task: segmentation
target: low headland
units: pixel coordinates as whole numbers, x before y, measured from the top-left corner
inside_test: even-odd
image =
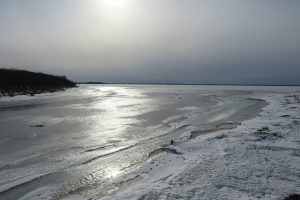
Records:
[[[25,70],[0,68],[0,97],[3,96],[27,95],[32,95],[50,92],[62,91],[69,88],[76,87],[76,83],[67,79],[65,76],[58,76],[41,73],[27,71]]]

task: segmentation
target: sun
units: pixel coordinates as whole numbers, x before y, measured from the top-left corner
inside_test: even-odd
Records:
[[[113,7],[120,7],[124,5],[126,1],[127,0],[105,0],[105,2],[108,6]]]

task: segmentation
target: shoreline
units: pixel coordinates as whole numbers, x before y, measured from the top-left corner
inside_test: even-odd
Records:
[[[74,87],[67,87],[63,88],[51,90],[43,91],[26,91],[20,92],[8,93],[10,94],[6,93],[4,94],[0,92],[0,99],[3,98],[10,98],[18,96],[32,96],[44,94],[50,94],[58,92],[63,92],[73,88]]]
[[[299,87],[300,85],[294,84],[220,84],[214,84],[196,83],[195,84],[189,83],[125,83],[121,82],[119,83],[101,82],[97,82],[75,82],[78,84],[87,85],[91,84],[89,85],[164,85],[185,86],[207,86],[250,86],[257,87],[255,86],[271,87],[275,86],[284,87]]]

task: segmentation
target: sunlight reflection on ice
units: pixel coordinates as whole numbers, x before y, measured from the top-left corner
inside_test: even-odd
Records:
[[[146,101],[140,91],[135,89],[116,87],[103,87],[100,86],[95,89],[92,95],[99,96],[99,100],[95,102],[92,106],[96,111],[98,111],[96,115],[92,117],[95,132],[99,135],[99,133],[105,133],[110,136],[116,136],[121,133],[131,124],[138,123],[138,120],[133,117],[142,114],[145,110]]]
[[[107,170],[108,178],[114,178],[120,174],[121,172],[119,169],[115,168],[111,168]]]

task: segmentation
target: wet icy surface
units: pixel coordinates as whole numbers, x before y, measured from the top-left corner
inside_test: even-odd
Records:
[[[0,199],[41,199],[88,198],[92,197],[97,198],[107,195],[111,195],[120,190],[124,190],[137,182],[142,182],[147,186],[147,177],[150,171],[155,171],[155,167],[160,167],[159,175],[154,183],[166,182],[186,167],[187,159],[183,155],[190,151],[204,153],[203,149],[184,149],[181,143],[186,140],[197,141],[199,137],[205,137],[215,131],[230,129],[239,125],[241,121],[255,117],[267,103],[257,100],[267,92],[270,88],[250,87],[200,86],[122,85],[84,85],[66,92],[40,95],[33,97],[24,97],[4,98],[0,99]],[[218,150],[216,146],[206,142],[207,148]],[[165,158],[158,163],[150,163],[157,159],[162,159],[163,155],[171,156]],[[271,88],[275,92],[281,92],[281,88]],[[166,196],[168,192],[167,187],[162,194]],[[152,195],[157,196],[159,191],[155,191]],[[227,138],[221,134],[220,139]],[[288,90],[294,91],[295,87]],[[173,171],[169,166],[174,166]],[[136,197],[143,194],[136,194]]]
[[[213,133],[204,135],[192,140],[179,139],[168,148],[175,149],[180,155],[168,152],[151,160],[148,164],[135,171],[132,172],[131,176],[142,176],[141,180],[134,183],[129,187],[103,199],[106,199],[190,199],[199,199],[203,200],[214,199],[226,199],[230,200],[237,199],[253,200],[264,199],[282,200],[286,197],[293,194],[299,194],[300,188],[300,136],[299,132],[300,128],[300,95],[299,90],[295,90],[294,93],[289,92],[257,94],[261,99],[265,99],[269,104],[263,110],[258,117],[245,121],[235,129],[227,130],[223,130]],[[122,182],[122,180],[118,180],[115,182]],[[99,200],[99,196],[94,198]]]

